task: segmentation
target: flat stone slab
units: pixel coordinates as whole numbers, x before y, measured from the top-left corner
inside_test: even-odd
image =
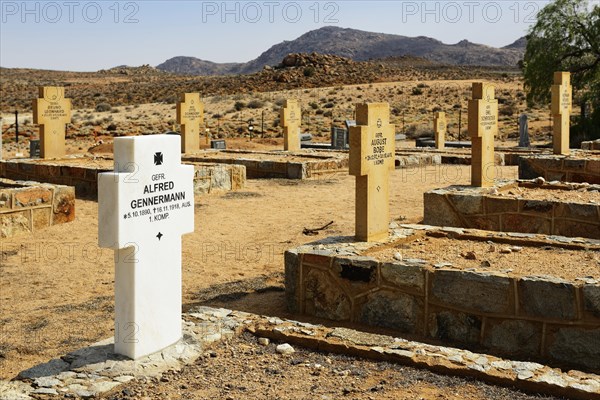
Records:
[[[134,362],[111,354],[111,340],[106,340],[22,372],[16,380],[8,381],[0,380],[0,400],[30,400],[42,395],[66,397],[91,398],[117,389],[120,385],[136,379],[160,378],[162,374],[170,370],[180,370],[193,363],[211,345],[248,331],[258,336],[317,350],[404,364],[432,370],[439,373],[472,377],[495,384],[505,385],[543,394],[564,396],[575,399],[596,399],[600,394],[600,376],[579,371],[562,371],[538,363],[514,361],[480,353],[443,346],[435,346],[391,336],[371,334],[345,328],[330,328],[323,326],[223,309],[198,307],[188,314],[184,314],[184,339],[163,351]]]

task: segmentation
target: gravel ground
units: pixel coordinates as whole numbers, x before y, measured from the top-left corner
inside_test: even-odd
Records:
[[[474,380],[440,375],[431,372],[389,363],[358,359],[341,355],[317,353],[298,348],[290,355],[281,355],[276,352],[277,343],[271,343],[266,346],[260,345],[256,337],[247,333],[205,353],[196,363],[179,372],[169,372],[159,379],[148,380],[141,378],[120,387],[118,391],[100,398],[105,400],[148,399],[218,399],[230,400],[239,399],[360,399],[421,399],[425,400],[442,399],[470,400],[475,399],[503,400],[558,399],[554,397],[529,395],[512,389],[488,385]]]

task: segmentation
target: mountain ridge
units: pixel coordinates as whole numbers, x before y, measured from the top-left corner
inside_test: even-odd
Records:
[[[472,66],[516,66],[524,54],[526,43],[525,36],[508,45],[500,48],[474,43],[467,40],[462,40],[455,44],[445,44],[439,40],[427,36],[410,37],[392,34],[370,32],[348,28],[328,26],[306,32],[295,40],[281,42],[272,46],[253,60],[243,63],[218,63],[187,56],[176,56],[157,66],[157,69],[178,74],[201,75],[221,75],[244,74],[258,72],[266,66],[277,66],[286,55],[292,53],[315,53],[333,55],[349,58],[355,61],[363,61],[390,57],[405,56],[419,57],[440,64]]]

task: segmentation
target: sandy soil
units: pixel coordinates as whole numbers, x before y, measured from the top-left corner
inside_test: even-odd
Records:
[[[399,244],[393,247],[377,251],[369,252],[369,256],[386,261],[395,261],[399,259],[419,259],[427,261],[427,265],[431,267],[437,264],[450,264],[444,268],[467,269],[475,269],[479,271],[496,271],[509,272],[509,276],[521,276],[544,275],[557,277],[567,280],[573,281],[577,278],[592,277],[600,280],[600,253],[596,250],[568,250],[550,246],[544,247],[530,247],[514,246],[485,241],[457,240],[442,238],[425,237],[408,243]]]
[[[97,247],[97,202],[77,200],[75,222],[54,226],[32,234],[3,239],[1,244],[2,260],[0,267],[0,377],[10,378],[23,369],[112,335],[113,285],[113,251]],[[196,302],[196,293],[212,285],[264,276],[283,271],[283,250],[320,238],[303,236],[302,229],[322,226],[332,220],[336,223],[320,235],[352,235],[354,223],[354,178],[346,175],[336,175],[335,179],[302,181],[276,180],[249,180],[244,191],[222,195],[196,196],[196,232],[183,237],[183,282],[184,304]],[[440,175],[425,174],[415,170],[397,170],[392,173],[391,214],[394,219],[417,223],[422,219],[423,191],[447,185]],[[468,167],[452,166],[456,173],[447,175],[459,178],[453,183],[467,184],[470,180]],[[503,167],[503,175],[514,177],[517,172],[515,167]]]

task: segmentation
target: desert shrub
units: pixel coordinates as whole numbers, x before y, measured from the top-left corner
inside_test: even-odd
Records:
[[[516,112],[515,107],[511,104],[509,104],[504,106],[499,109],[499,114],[502,116],[511,116],[515,114]]]
[[[314,102],[310,102],[312,103],[309,103],[309,105],[313,110],[317,110],[319,107],[318,103]]]
[[[327,103],[322,107],[327,108],[332,108],[336,105],[332,102],[329,102]]]
[[[427,84],[423,83],[419,83],[417,86],[417,87],[422,89],[424,88],[428,88],[429,86]]]
[[[98,103],[95,108],[96,112],[106,112],[111,111],[112,108],[110,104],[106,103]]]
[[[417,95],[421,95],[423,94],[423,90],[422,89],[418,87],[414,87],[412,90],[412,95],[417,96]]]
[[[331,117],[333,115],[332,111],[327,111],[323,113],[323,116],[326,117]]]
[[[316,115],[320,115],[324,114],[324,111],[321,109],[317,109],[315,112]]]
[[[255,99],[253,100],[251,100],[247,105],[248,108],[254,109],[258,109],[264,107],[265,103],[263,100]]]
[[[108,125],[106,129],[108,131],[116,131],[117,129],[117,125],[114,123],[112,123]]]
[[[247,106],[245,102],[240,101],[236,101],[234,104],[234,109],[237,111],[239,111],[243,109]]]

